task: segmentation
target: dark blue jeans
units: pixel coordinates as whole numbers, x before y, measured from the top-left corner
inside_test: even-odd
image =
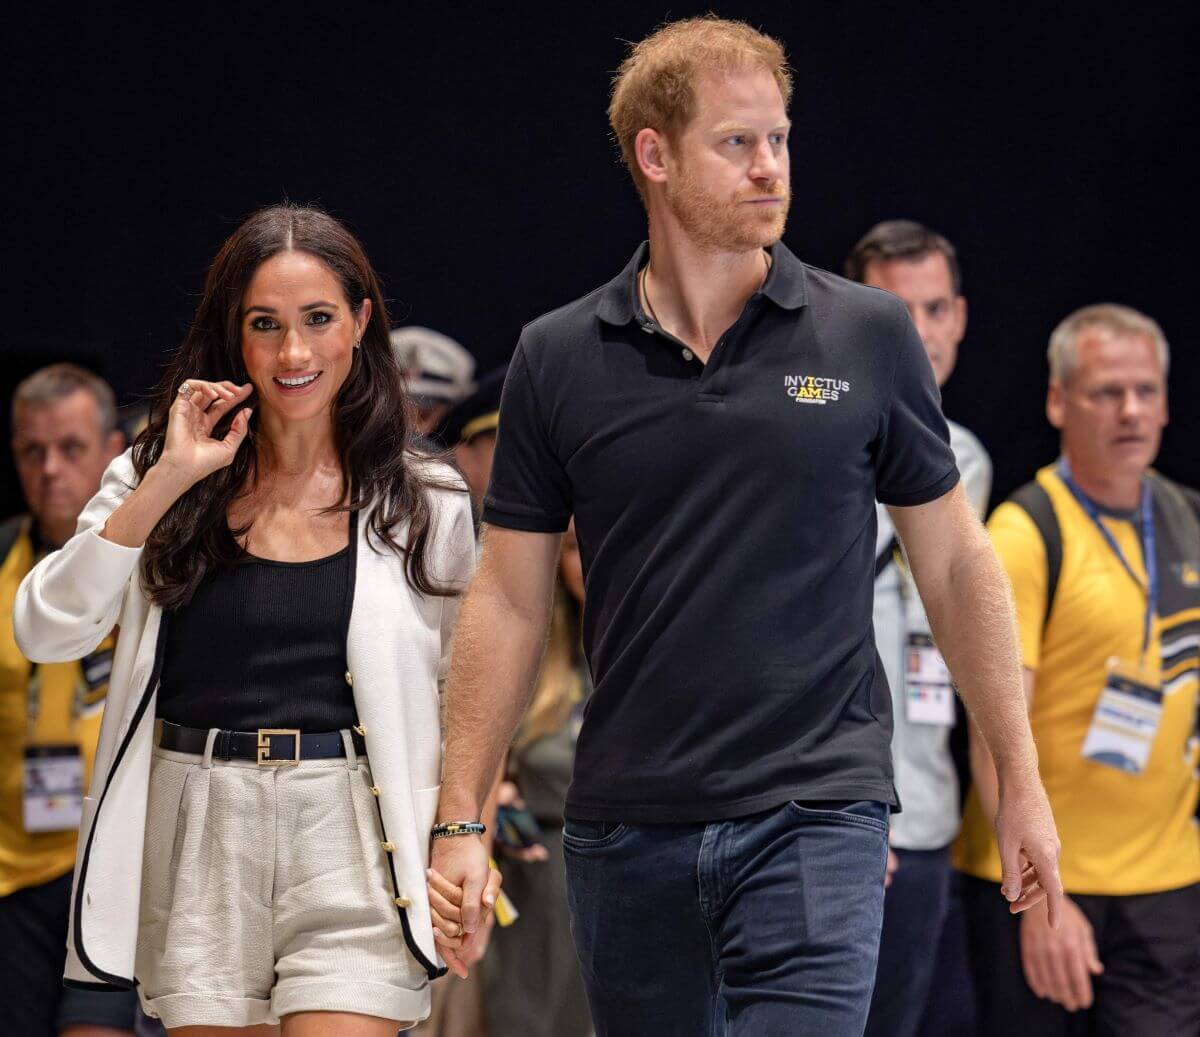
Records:
[[[797,802],[748,817],[706,824],[650,825],[567,821],[564,842],[572,929],[598,1037],[730,1037],[814,1034],[823,1037],[860,1037],[865,1024],[875,972],[882,913],[888,825],[888,806],[873,802]]]

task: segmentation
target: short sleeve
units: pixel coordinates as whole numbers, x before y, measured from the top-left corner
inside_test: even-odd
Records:
[[[532,532],[561,532],[566,529],[572,510],[569,480],[551,442],[543,408],[546,402],[537,385],[526,355],[523,339],[518,345],[509,367],[502,393],[498,431],[491,478],[484,502],[483,521],[492,525]]]
[[[959,477],[949,439],[949,430],[941,409],[940,395],[925,350],[902,304],[895,299],[897,310],[893,326],[900,342],[890,392],[885,407],[884,425],[875,458],[876,496],[881,503],[894,506],[915,506],[937,499],[954,487]]]
[[[1014,595],[1023,666],[1035,672],[1038,668],[1046,606],[1047,568],[1045,545],[1031,517],[1017,504],[1006,502],[998,507],[987,524],[995,550],[1009,578]]]

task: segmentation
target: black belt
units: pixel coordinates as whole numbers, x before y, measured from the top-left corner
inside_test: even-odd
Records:
[[[212,758],[223,760],[245,760],[264,765],[280,765],[311,759],[345,758],[345,748],[341,732],[302,733],[297,729],[273,728],[247,732],[219,730],[214,740]],[[159,746],[164,749],[198,755],[204,755],[210,729],[185,727],[164,720],[160,722]],[[359,731],[353,730],[351,736],[355,752],[360,755],[366,755],[365,741]]]

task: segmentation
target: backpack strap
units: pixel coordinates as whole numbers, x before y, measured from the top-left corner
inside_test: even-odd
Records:
[[[1175,483],[1158,473],[1151,471],[1146,474],[1150,484],[1154,503],[1171,527],[1180,531],[1186,543],[1195,544],[1200,542],[1200,494],[1188,487]]]
[[[27,516],[23,515],[17,515],[0,522],[0,566],[6,560],[13,547],[20,535]]]
[[[1200,492],[1185,486],[1177,484],[1171,484],[1173,488],[1177,490],[1187,503],[1195,515],[1198,522],[1200,522]]]
[[[1023,486],[1012,494],[1008,499],[1027,513],[1035,525],[1044,543],[1047,567],[1046,605],[1043,621],[1043,632],[1048,623],[1054,603],[1062,566],[1063,552],[1061,531],[1051,499],[1045,489],[1035,480]]]

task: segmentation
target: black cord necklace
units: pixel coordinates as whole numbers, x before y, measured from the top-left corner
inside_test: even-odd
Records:
[[[648,294],[647,278],[649,262],[639,271],[639,281],[642,298],[649,315],[656,325],[663,327],[662,323],[658,318]],[[762,286],[765,282],[772,266],[771,255],[764,250],[762,254],[765,262],[765,268],[763,278],[757,290],[761,290]]]

